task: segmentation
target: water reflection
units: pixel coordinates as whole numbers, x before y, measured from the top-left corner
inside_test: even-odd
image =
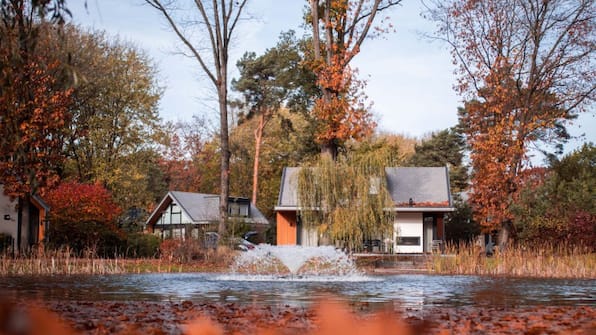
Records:
[[[596,280],[575,280],[500,278],[461,276],[400,275],[392,276],[363,276],[349,280],[341,277],[323,279],[303,277],[286,278],[262,277],[242,277],[213,274],[135,274],[129,275],[89,276],[23,277],[0,277],[0,286],[3,294],[16,298],[33,298],[49,300],[157,301],[174,300],[191,300],[197,302],[229,302],[255,304],[306,306],[318,300],[331,296],[351,304],[395,304],[416,309],[428,306],[497,306],[501,307],[547,305],[596,305]]]

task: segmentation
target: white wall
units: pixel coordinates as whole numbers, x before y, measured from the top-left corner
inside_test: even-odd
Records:
[[[162,224],[166,225],[171,223],[169,218],[173,218],[173,224],[189,224],[193,221],[182,211],[180,207],[175,204],[174,207],[170,206],[163,212],[161,217],[157,224]],[[172,210],[175,214],[171,215]],[[162,228],[165,230],[166,228]]]
[[[17,200],[11,201],[10,198],[3,193],[3,187],[4,186],[0,185],[0,233],[11,235],[13,238],[13,247],[16,247],[17,233],[17,225],[18,213],[16,209]],[[9,220],[5,220],[5,215],[9,216]]]
[[[423,253],[423,213],[397,213],[394,225],[394,251],[397,253]],[[397,245],[396,240],[398,236],[403,237],[419,237],[420,245],[413,245],[409,246]]]

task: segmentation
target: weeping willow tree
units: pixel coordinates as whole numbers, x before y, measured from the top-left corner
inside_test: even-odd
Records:
[[[369,148],[356,153],[338,157],[335,161],[327,155],[323,155],[311,166],[301,169],[298,179],[298,195],[300,214],[303,226],[309,229],[316,229],[317,233],[325,240],[335,241],[350,249],[354,249],[362,245],[363,240],[376,239],[390,236],[393,228],[393,212],[386,209],[394,207],[387,188],[384,167],[397,165],[399,158],[396,151],[376,150]]]

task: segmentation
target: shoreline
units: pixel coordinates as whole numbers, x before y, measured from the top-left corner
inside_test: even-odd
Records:
[[[497,277],[570,279],[596,279],[596,253],[555,256],[550,255],[535,267],[530,267],[529,263],[536,260],[530,257],[513,264],[502,264],[504,256],[486,257],[476,257],[472,260],[461,259],[453,255],[405,255],[359,254],[353,257],[356,267],[365,274],[374,275],[422,274],[429,275],[465,275]],[[22,258],[0,257],[0,276],[87,275],[160,273],[228,273],[233,261],[234,255],[229,253],[221,256],[216,256],[203,260],[181,262],[165,259],[88,258],[79,258],[67,256],[55,257],[50,256]],[[558,264],[558,270],[544,270],[552,263]]]

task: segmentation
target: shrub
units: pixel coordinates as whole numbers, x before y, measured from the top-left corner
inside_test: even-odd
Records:
[[[149,234],[138,233],[134,233],[129,235],[127,241],[127,250],[126,257],[150,258],[159,256],[160,246],[160,240],[157,236]]]
[[[192,260],[203,259],[205,256],[206,249],[202,248],[198,240],[190,239],[185,240],[171,239],[167,239],[162,241],[160,245],[160,250],[161,258],[165,258],[169,261],[183,262],[187,262]]]
[[[48,193],[45,197],[51,208],[49,219],[50,223],[48,231],[48,238],[51,245],[55,247],[68,246],[75,252],[79,254],[87,250],[96,250],[101,256],[112,256],[119,252],[123,245],[124,235],[116,226],[116,220],[122,210],[112,200],[110,192],[98,184],[84,184],[73,182],[67,182],[62,184],[57,188]]]

